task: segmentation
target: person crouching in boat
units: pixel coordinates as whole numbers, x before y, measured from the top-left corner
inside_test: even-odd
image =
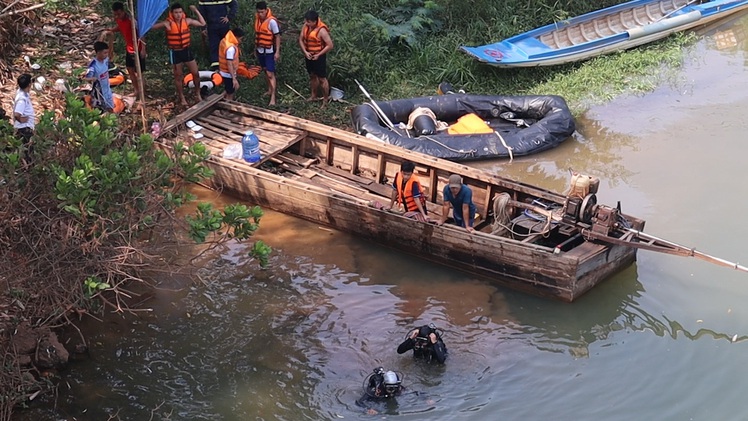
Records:
[[[396,176],[392,185],[393,189],[390,205],[383,210],[390,210],[396,202],[403,205],[405,211],[404,216],[423,222],[429,222],[427,214],[426,202],[422,188],[417,176],[413,174],[415,169],[415,164],[410,161],[404,161],[401,165],[401,169]]]
[[[447,219],[449,214],[449,207],[451,206],[453,210],[452,215],[455,225],[463,227],[469,232],[474,232],[474,216],[477,209],[472,200],[472,190],[466,185],[462,184],[462,177],[457,174],[452,174],[449,178],[449,184],[444,188],[443,193],[444,203],[441,217],[437,224],[442,226]]]
[[[416,328],[409,332],[405,339],[397,348],[397,353],[402,354],[412,349],[414,358],[424,359],[428,362],[435,361],[439,363],[444,363],[447,357],[447,349],[437,328],[432,324],[421,326],[420,328]]]
[[[225,90],[225,99],[229,100],[233,100],[235,91],[239,88],[239,83],[237,77],[240,61],[240,44],[244,35],[244,30],[240,28],[236,28],[227,32],[226,36],[222,39],[219,45],[219,65],[220,73],[223,78],[223,82]]]
[[[175,84],[179,102],[183,106],[188,106],[184,96],[182,79],[183,75],[182,64],[186,65],[188,70],[192,76],[193,80],[199,80],[199,76],[198,67],[193,53],[190,47],[191,41],[190,26],[203,27],[206,23],[196,6],[191,5],[190,10],[197,15],[197,20],[189,18],[186,15],[181,4],[175,2],[172,6],[167,20],[157,23],[153,27],[153,29],[162,28],[166,30],[167,45],[169,49],[169,58],[172,65]],[[200,85],[197,83],[194,88],[197,101],[201,101]]]

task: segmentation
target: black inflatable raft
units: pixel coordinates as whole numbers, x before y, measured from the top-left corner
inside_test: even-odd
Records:
[[[387,127],[371,104],[364,104],[354,107],[351,113],[354,129],[360,134],[411,150],[454,161],[463,161],[509,157],[511,148],[511,156],[523,156],[553,148],[571,136],[575,129],[575,123],[564,99],[558,96],[496,96],[461,94],[443,95],[375,102],[394,125],[394,131]],[[408,122],[410,114],[420,106],[432,110],[437,119],[451,124],[466,114],[474,113],[488,124],[494,132],[481,134],[448,134],[444,130],[431,135],[423,135],[417,130],[408,130],[397,128],[398,123]]]

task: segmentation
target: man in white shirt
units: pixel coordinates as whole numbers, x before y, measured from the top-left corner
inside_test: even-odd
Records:
[[[34,132],[35,124],[35,114],[29,93],[31,88],[32,79],[30,74],[23,74],[17,78],[18,88],[15,98],[13,108],[13,125],[17,138],[21,140],[28,149],[24,155],[28,161],[31,150],[29,143]]]

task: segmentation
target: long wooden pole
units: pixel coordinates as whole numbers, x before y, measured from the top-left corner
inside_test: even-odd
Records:
[[[145,114],[145,99],[143,77],[142,70],[140,64],[139,41],[137,33],[136,23],[133,0],[127,0],[131,21],[132,36],[134,45],[135,65],[136,71],[138,75],[137,87],[139,92],[139,96],[141,116],[143,130],[143,134],[147,132],[147,124]]]
[[[643,232],[632,228],[618,228],[624,232],[629,233],[643,242],[630,241],[595,232],[591,229],[587,228],[581,228],[581,233],[587,238],[593,238],[611,244],[615,244],[669,254],[695,258],[715,264],[732,268],[744,272],[748,272],[748,267],[717,257],[696,250]],[[562,216],[540,207],[512,200],[508,200],[508,205],[524,209],[528,209],[556,222],[564,223]]]

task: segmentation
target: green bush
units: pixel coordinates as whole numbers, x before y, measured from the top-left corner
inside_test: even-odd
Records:
[[[52,282],[68,293],[59,294],[52,288],[50,301],[78,303],[102,290],[117,292],[122,282],[138,279],[140,271],[148,268],[153,261],[144,250],[152,246],[150,232],[173,231],[177,209],[195,199],[184,187],[185,183],[201,181],[212,174],[203,164],[210,154],[202,143],[186,147],[179,143],[171,156],[156,148],[150,135],[131,136],[121,133],[115,117],[86,108],[80,100],[70,95],[62,118],[56,120],[52,112],[43,113],[32,140],[33,148],[29,150],[10,134],[6,126],[0,126],[0,203],[3,209],[14,209],[14,214],[3,213],[5,220],[0,229],[0,243],[10,245],[0,253],[4,274],[18,272],[12,279],[31,285]],[[211,204],[199,204],[196,211],[183,220],[187,233],[198,243],[209,239],[216,244],[230,240],[247,241],[257,229],[262,212],[259,208],[248,209],[245,205],[231,205],[222,210],[213,209]],[[265,265],[269,249],[261,243],[250,252]],[[38,256],[25,267],[14,264],[29,255]],[[76,297],[81,291],[86,297]],[[61,303],[59,308],[69,307]]]

